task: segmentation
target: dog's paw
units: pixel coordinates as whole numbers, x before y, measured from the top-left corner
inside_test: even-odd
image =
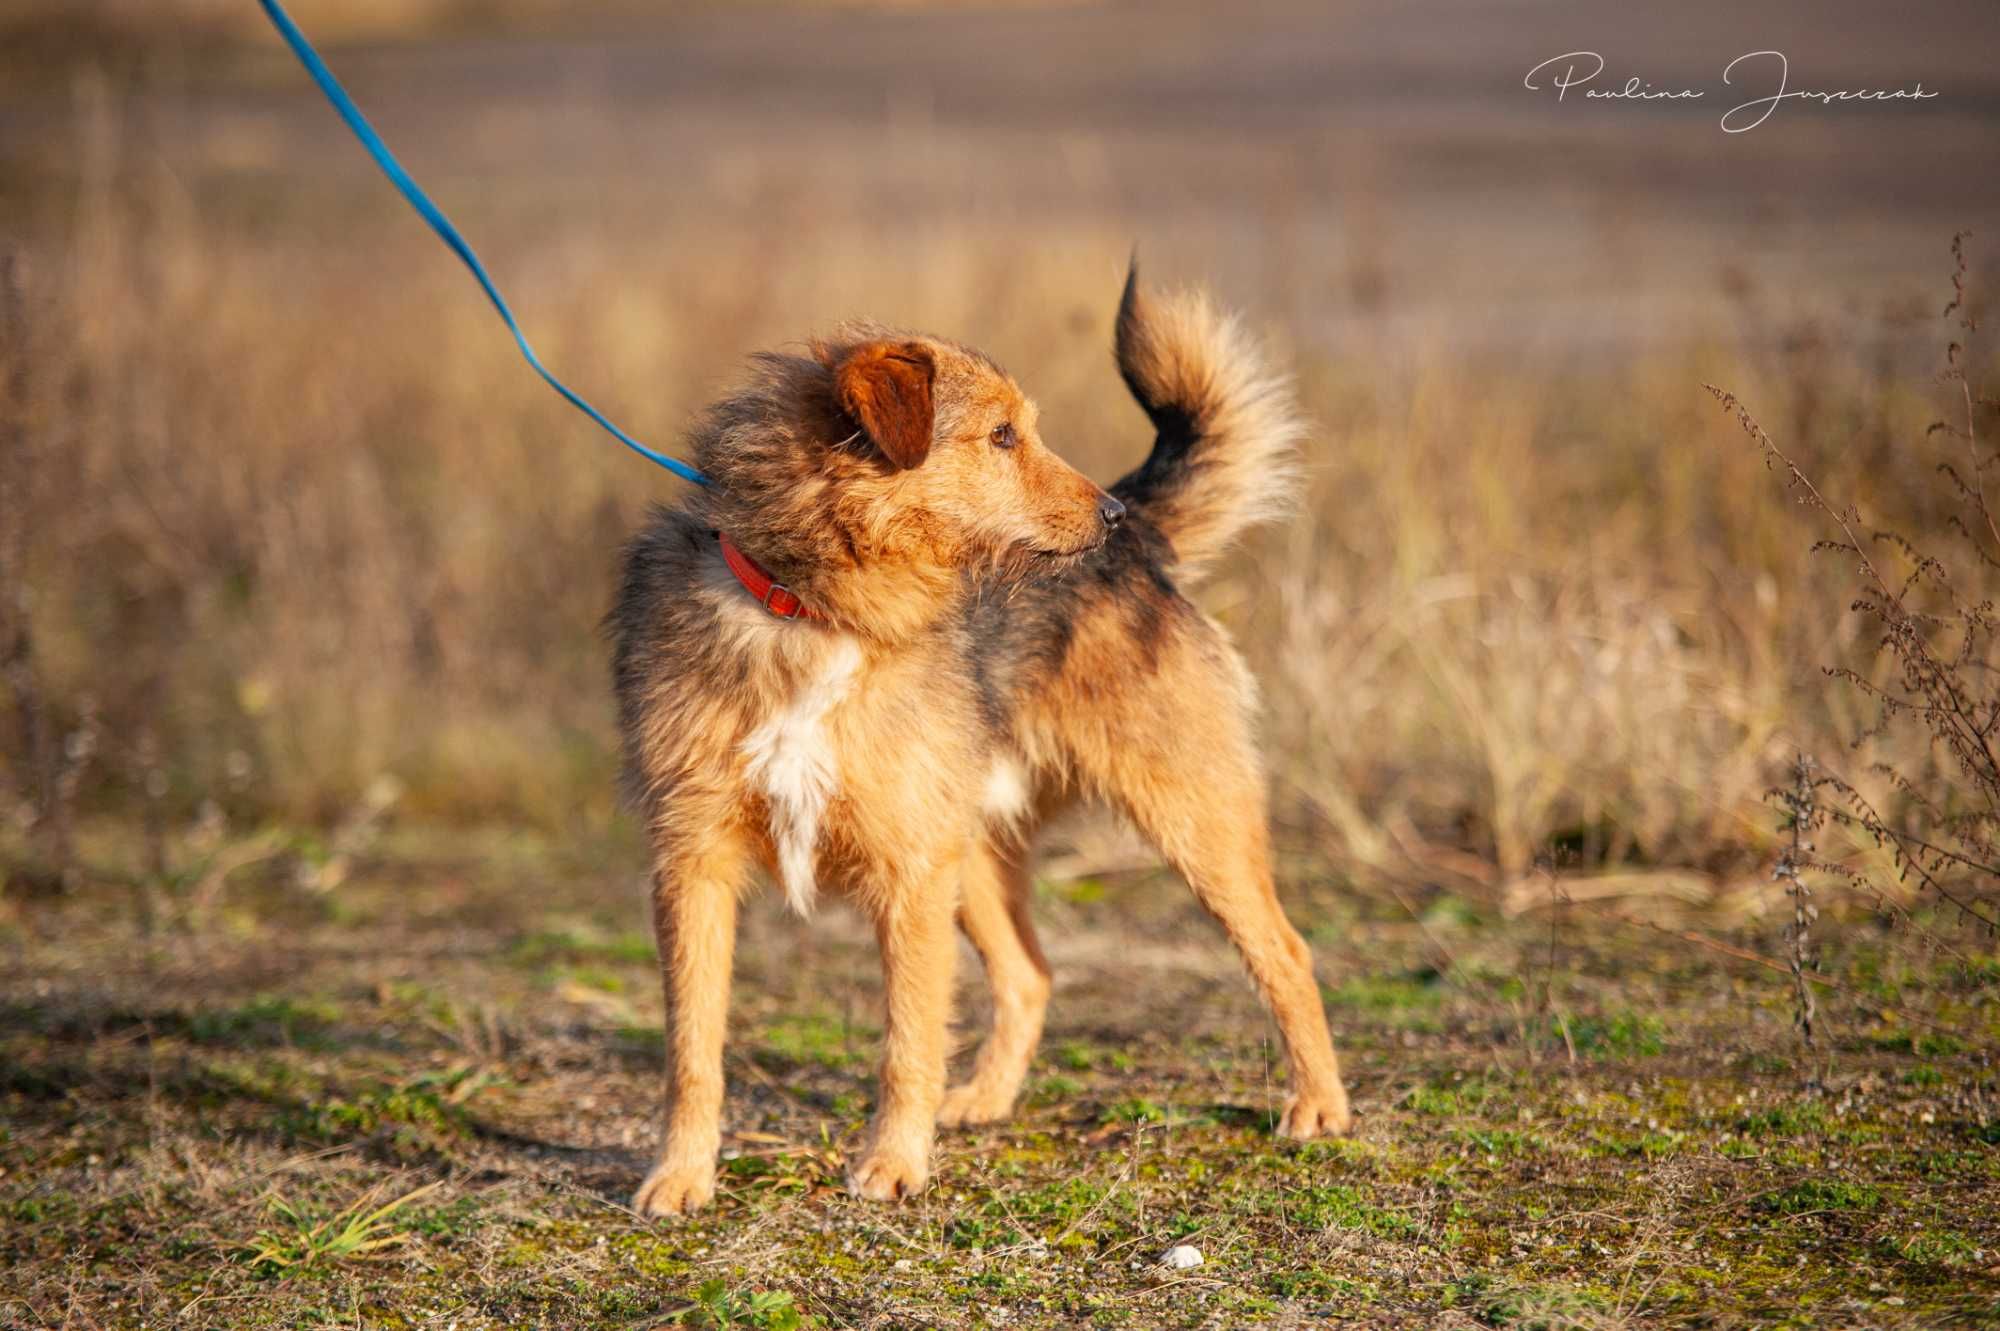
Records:
[[[650,1172],[633,1197],[632,1209],[649,1218],[689,1214],[703,1207],[712,1199],[715,1186],[715,1170],[712,1162],[696,1166],[674,1165],[662,1162]]]
[[[925,1188],[928,1177],[927,1161],[921,1156],[907,1157],[876,1149],[867,1155],[849,1172],[847,1183],[849,1191],[856,1196],[876,1201],[894,1201],[913,1196]]]
[[[1276,1129],[1277,1136],[1294,1140],[1307,1140],[1324,1136],[1344,1136],[1352,1130],[1352,1117],[1344,1090],[1337,1088],[1332,1092],[1307,1092],[1295,1094],[1288,1098]]]
[[[999,1122],[1011,1118],[1015,1096],[1011,1093],[1002,1093],[972,1082],[948,1089],[939,1109],[936,1122],[946,1128]]]

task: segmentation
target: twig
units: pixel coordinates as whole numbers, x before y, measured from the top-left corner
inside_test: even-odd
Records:
[[[1785,883],[1785,890],[1793,905],[1793,918],[1787,933],[1790,968],[1794,983],[1795,1023],[1808,1050],[1813,1049],[1816,1008],[1811,987],[1807,981],[1809,925],[1817,918],[1817,908],[1813,905],[1811,888],[1801,872],[1810,861],[1814,846],[1808,838],[1818,820],[1812,760],[1802,752],[1795,757],[1793,786],[1783,794],[1789,842],[1772,873],[1775,880]]]

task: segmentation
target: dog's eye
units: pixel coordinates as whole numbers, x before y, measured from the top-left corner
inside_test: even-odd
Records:
[[[992,429],[989,438],[994,447],[1005,449],[1010,449],[1014,447],[1017,441],[1014,425],[1010,423],[1004,423]]]

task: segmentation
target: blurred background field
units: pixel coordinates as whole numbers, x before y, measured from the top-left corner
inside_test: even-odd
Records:
[[[282,1325],[425,1302],[475,1324],[754,1321],[735,1291],[770,1286],[829,1323],[893,1323],[869,1295],[889,1265],[906,1314],[945,1325],[1008,1299],[1026,1322],[1282,1316],[1359,1298],[1366,1318],[1585,1326],[1688,1315],[1767,1321],[1834,1305],[1873,1325],[1993,1316],[1992,939],[1902,879],[1870,837],[1829,826],[1818,855],[1868,875],[1821,957],[1838,1077],[1795,1046],[1786,979],[1743,960],[1782,951],[1781,808],[1765,796],[1804,750],[1898,818],[1915,807],[1878,761],[1952,804],[1961,776],[1916,726],[1887,727],[1833,664],[1886,678],[1850,569],[1702,383],[1732,388],[1828,493],[1921,540],[1948,535],[1946,354],[1954,231],[1969,227],[1974,312],[2000,276],[2000,10],[1987,3],[1405,3],[1202,5],[298,0],[291,9],[408,165],[481,250],[548,363],[639,437],[663,449],[752,353],[860,314],[937,331],[989,349],[1038,397],[1049,442],[1107,482],[1149,442],[1110,365],[1110,317],[1129,253],[1158,281],[1207,283],[1279,348],[1315,422],[1299,519],[1259,535],[1203,593],[1262,678],[1285,896],[1314,941],[1365,1114],[1361,1144],[1271,1165],[1262,1027],[1219,939],[1113,828],[1064,828],[1043,874],[1059,988],[1026,1146],[1002,1128],[950,1149],[950,1189],[887,1230],[829,1199],[838,1153],[737,1170],[721,1220],[667,1241],[613,1213],[648,1150],[658,1002],[646,976],[642,847],[619,813],[602,616],[622,540],[677,483],[614,446],[535,381],[464,273],[375,173],[247,0],[17,0],[0,11],[0,822],[6,1193],[33,1296],[0,1317],[232,1325],[260,1306]],[[729,1127],[750,1154],[860,1121],[873,1031],[867,938],[839,915],[810,934],[765,903],[750,913]],[[426,1173],[449,1184],[418,1209],[402,1264],[275,1290],[283,1264],[243,1257],[277,1191],[322,1213]],[[1925,103],[1785,107],[1754,132],[1722,134],[1724,64],[1782,46],[1798,85],[1935,87]],[[1692,104],[1557,103],[1520,85],[1534,63],[1594,47],[1615,76],[1712,89]],[[1129,1272],[1163,1234],[1201,1231],[1242,1279],[1195,1296]],[[1174,1125],[1190,1174],[1146,1175],[1138,1122]],[[1015,1210],[1029,1182],[1062,1202],[1038,1222]],[[106,1274],[122,1233],[155,1265]],[[1189,1013],[1199,1071],[1160,1012]],[[1552,1177],[1575,1195],[1529,1225]],[[1031,1238],[1076,1253],[1030,1271]],[[1993,583],[1975,559],[1958,588],[1976,601]]]
[[[1146,439],[1108,367],[1108,325],[1121,265],[1135,245],[1157,278],[1208,282],[1282,347],[1316,422],[1303,521],[1266,537],[1206,599],[1236,630],[1266,678],[1285,824],[1334,862],[1396,870],[1396,840],[1465,851],[1505,882],[1558,843],[1584,863],[1754,869],[1773,832],[1759,797],[1795,746],[1864,772],[1853,697],[1826,686],[1821,666],[1862,656],[1837,578],[1806,555],[1815,536],[1699,389],[1724,380],[1839,493],[1883,516],[1924,519],[1952,231],[1993,215],[1991,7],[1932,7],[1921,24],[1860,4],[1784,25],[1796,84],[1928,82],[1938,102],[1784,111],[1756,132],[1722,135],[1719,104],[1555,104],[1520,87],[1526,68],[1591,36],[1618,70],[1721,91],[1719,67],[1768,28],[1720,9],[1583,24],[1588,7],[1405,5],[1255,8],[1222,23],[1198,6],[575,6],[306,2],[298,17],[333,43],[340,74],[495,267],[548,358],[636,433],[663,446],[754,350],[858,313],[944,331],[993,350],[1042,399],[1056,444],[1104,480],[1140,456]],[[609,446],[527,374],[465,276],[387,188],[245,3],[120,4],[19,6],[5,23],[0,218],[10,242],[14,534],[46,727],[96,745],[74,782],[77,810],[325,824],[391,792],[407,817],[602,828],[614,812],[600,617],[620,540],[672,483]]]

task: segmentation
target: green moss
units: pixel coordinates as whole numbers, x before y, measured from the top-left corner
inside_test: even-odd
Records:
[[[1736,1121],[1736,1130],[1754,1138],[1785,1137],[1825,1133],[1829,1125],[1829,1116],[1824,1103],[1818,1100],[1807,1100],[1794,1103],[1776,1105],[1742,1114]]]
[[[1599,1323],[1612,1304],[1603,1292],[1586,1287],[1557,1284],[1511,1283],[1481,1273],[1446,1286],[1443,1302],[1446,1307],[1463,1307],[1491,1326],[1528,1331],[1557,1331]]]
[[[1078,1042],[1067,1042],[1057,1048],[1053,1055],[1059,1065],[1073,1071],[1086,1071],[1091,1069],[1096,1061],[1091,1046]]]
[[[1379,1206],[1364,1189],[1346,1185],[1309,1186],[1285,1197],[1281,1208],[1288,1220],[1302,1228],[1312,1230],[1335,1228],[1363,1231],[1383,1238],[1408,1239],[1420,1232],[1417,1223],[1404,1214]]]
[[[589,964],[652,965],[657,959],[656,944],[650,935],[638,932],[624,932],[591,937],[574,931],[546,931],[524,935],[507,948],[508,959],[523,967],[538,968],[555,963]]]
[[[1103,900],[1106,894],[1106,885],[1100,878],[1086,877],[1067,880],[1037,880],[1038,891],[1043,895],[1067,902],[1072,905],[1093,905]]]
[[[456,1020],[458,1013],[449,996],[431,985],[405,980],[384,982],[378,989],[378,995],[385,1006],[402,1010],[407,1013],[419,1015],[439,1025],[448,1025]]]
[[[1890,1052],[1910,1054],[1926,1058],[1948,1057],[1963,1051],[1963,1042],[1954,1036],[1940,1032],[1903,1030],[1873,1037],[1869,1041],[1875,1048]]]
[[[1455,1081],[1447,1084],[1422,1086],[1413,1089],[1404,1101],[1412,1112],[1426,1116],[1451,1117],[1475,1114],[1491,1095],[1491,1088],[1477,1081]]]
[[[1940,962],[1940,979],[1963,991],[1976,992],[2000,985],[2000,957],[1953,959]]]
[[[1658,1056],[1665,1051],[1664,1024],[1657,1016],[1626,1011],[1599,1015],[1568,1018],[1566,1022],[1570,1042],[1579,1056],[1587,1057],[1628,1059]],[[1562,1037],[1560,1030],[1552,1026],[1552,1032],[1558,1040]]]
[[[1893,1253],[1907,1261],[1935,1266],[1954,1267],[1969,1266],[1981,1260],[1984,1254],[1979,1245],[1965,1234],[1949,1230],[1938,1230],[1914,1234],[1902,1239],[1884,1240]]]
[[[1980,1178],[2000,1178],[2000,1156],[1984,1150],[1936,1150],[1919,1152],[1910,1158],[1907,1165],[1925,1182],[1944,1183]]]
[[[79,1214],[79,1204],[76,1196],[64,1191],[52,1190],[17,1198],[8,1205],[7,1212],[13,1222],[22,1225],[62,1222]]]
[[[1760,1209],[1788,1216],[1798,1216],[1811,1213],[1875,1209],[1882,1204],[1882,1192],[1874,1186],[1840,1179],[1810,1179],[1767,1195],[1759,1201]]]
[[[1265,1278],[1265,1288],[1272,1294],[1284,1299],[1299,1301],[1337,1301],[1343,1304],[1375,1302],[1379,1296],[1377,1288],[1370,1282],[1336,1275],[1324,1269],[1307,1268],[1298,1270],[1278,1270]]]
[[[1614,1158],[1634,1158],[1658,1159],[1680,1153],[1685,1139],[1681,1133],[1654,1131],[1634,1133],[1599,1128],[1592,1135],[1591,1154]]]
[[[1452,1129],[1452,1135],[1475,1151],[1491,1157],[1514,1157],[1528,1154],[1544,1149],[1544,1143],[1533,1134],[1508,1129],[1462,1128]]]
[[[1029,1093],[1028,1100],[1031,1105],[1046,1105],[1071,1100],[1083,1091],[1082,1083],[1063,1075],[1053,1075],[1037,1081]]]
[[[471,1127],[461,1091],[468,1080],[479,1075],[468,1068],[445,1074],[427,1074],[398,1085],[375,1085],[343,1095],[297,1101],[281,1115],[281,1123],[295,1135],[326,1142],[383,1134],[394,1149],[404,1153],[434,1149],[469,1135]]]
[[[1392,1012],[1408,1009],[1434,1009],[1442,1004],[1445,994],[1441,976],[1434,969],[1382,976],[1352,977],[1338,986],[1324,990],[1324,998],[1330,1005],[1380,1012]]]
[[[1089,1246],[1099,1234],[1114,1230],[1130,1216],[1136,1201],[1130,1189],[1118,1189],[1092,1176],[1070,1178],[1028,1189],[1013,1197],[997,1197],[982,1211],[987,1217],[1012,1221],[1046,1241],[1064,1247]]]
[[[877,1038],[879,1032],[850,1025],[844,1018],[827,1012],[784,1015],[769,1024],[760,1033],[761,1051],[795,1065],[815,1065],[827,1068],[851,1068],[867,1062],[866,1046]]]
[[[1028,1237],[1016,1226],[1005,1219],[988,1215],[974,1215],[955,1218],[946,1223],[943,1230],[944,1242],[955,1248],[976,1251],[993,1248],[1010,1246],[1028,1241]]]
[[[1377,1160],[1383,1155],[1383,1148],[1375,1143],[1353,1137],[1339,1138],[1324,1138],[1302,1143],[1295,1148],[1292,1159],[1301,1166],[1313,1166],[1331,1162],[1349,1163]]]
[[[1135,1097],[1116,1102],[1104,1108],[1099,1115],[1099,1121],[1104,1124],[1123,1123],[1163,1123],[1169,1119],[1169,1110],[1164,1106],[1148,1099]]]
[[[1054,1052],[1053,1058],[1059,1066],[1071,1071],[1083,1072],[1101,1067],[1120,1072],[1130,1072],[1135,1065],[1129,1054],[1122,1050],[1098,1047],[1081,1041],[1069,1041],[1059,1046]]]
[[[598,965],[578,964],[553,968],[549,973],[549,981],[553,984],[568,983],[614,995],[625,993],[629,986],[625,975]]]
[[[185,1028],[189,1039],[202,1044],[236,1044],[250,1042],[275,1042],[309,1048],[328,1047],[328,1030],[340,1018],[340,1010],[329,1003],[299,999],[283,995],[261,996],[237,1007],[201,1010],[187,1017]]]
[[[420,1208],[410,1213],[405,1222],[411,1231],[428,1237],[448,1239],[468,1237],[482,1228],[484,1219],[479,1198],[469,1196],[456,1199],[444,1205]]]

